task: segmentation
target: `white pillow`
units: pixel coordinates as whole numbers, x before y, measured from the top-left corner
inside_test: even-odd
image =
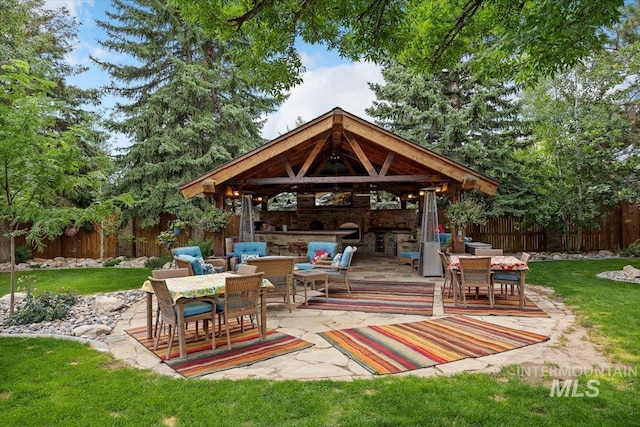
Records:
[[[241,263],[247,263],[247,260],[259,258],[259,254],[242,254],[241,257]]]
[[[333,267],[337,268],[340,266],[342,257],[342,253],[337,253],[332,260],[331,265]]]

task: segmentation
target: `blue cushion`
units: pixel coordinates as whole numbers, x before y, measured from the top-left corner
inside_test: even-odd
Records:
[[[190,246],[186,247],[181,247],[173,249],[173,255],[175,256],[188,255],[197,258],[203,258],[201,250],[199,246]]]
[[[202,265],[200,261],[201,258],[197,258],[193,256],[187,255],[181,255],[176,257],[180,259],[180,260],[184,260],[189,262],[191,265],[194,275],[201,275],[203,274],[203,270]]]
[[[196,302],[184,304],[184,313],[185,317],[197,315],[205,313],[212,311],[212,304],[205,302]]]
[[[260,256],[266,256],[267,252],[267,246],[266,242],[239,242],[234,244],[234,251],[229,255],[236,257],[240,259],[242,254],[257,254]]]
[[[309,242],[307,248],[307,256],[310,261],[314,258],[317,251],[324,251],[329,253],[331,258],[336,255],[337,249],[337,243],[333,242]]]
[[[295,266],[298,270],[310,270],[314,267],[313,266],[310,262],[306,263],[296,263]]]
[[[493,275],[493,280],[496,281],[512,281],[519,282],[520,278],[520,275],[516,273],[498,273]]]
[[[405,252],[400,252],[398,256],[400,257],[407,258],[418,258],[419,256],[419,252],[413,251],[407,251]]]
[[[353,248],[350,246],[348,246],[344,249],[343,254],[340,263],[340,268],[346,268],[348,267],[353,253]]]

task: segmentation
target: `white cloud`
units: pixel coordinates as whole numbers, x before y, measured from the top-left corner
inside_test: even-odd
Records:
[[[295,128],[296,118],[301,117],[303,121],[307,122],[337,107],[362,118],[369,119],[364,110],[372,105],[375,96],[366,83],[383,83],[380,66],[367,62],[359,62],[309,70],[303,74],[303,83],[292,90],[288,99],[277,111],[268,117],[262,132],[263,136],[268,139],[273,139]],[[317,58],[311,59],[303,56],[305,66],[310,67],[306,61],[317,64]]]
[[[45,0],[44,7],[51,10],[66,7],[72,16],[79,18],[81,18],[86,14],[86,10],[84,7],[92,8],[94,5],[94,0]]]

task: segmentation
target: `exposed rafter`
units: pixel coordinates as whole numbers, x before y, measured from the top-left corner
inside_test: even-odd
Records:
[[[400,137],[337,108],[192,181],[181,186],[181,190],[187,199],[201,193],[221,194],[231,188],[264,196],[277,194],[281,192],[303,192],[326,191],[334,186],[361,191],[383,189],[395,194],[415,192],[424,187],[446,184],[448,191],[460,191],[468,189],[477,189],[488,194],[496,193],[498,182],[467,167]]]

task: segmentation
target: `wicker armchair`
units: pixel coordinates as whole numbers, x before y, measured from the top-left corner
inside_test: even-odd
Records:
[[[334,284],[339,284],[343,285],[351,296],[351,291],[349,281],[349,271],[354,254],[357,250],[357,246],[347,246],[342,253],[336,256],[332,261],[328,260],[325,260],[315,263],[313,269],[319,268],[327,272],[329,285]],[[324,291],[328,293],[328,288]]]
[[[494,295],[491,265],[491,257],[459,257],[460,269],[460,275],[459,277],[464,305],[466,309],[466,295],[464,291],[464,287],[476,288],[476,298],[478,298],[479,288],[483,286],[487,288],[488,295],[491,309],[494,304]]]
[[[155,279],[165,279],[170,278],[183,277],[191,275],[189,268],[178,268],[174,269],[164,269],[154,270],[151,272],[152,276],[151,277]],[[156,321],[154,331],[154,336],[157,336],[160,320],[160,305],[158,304],[156,312]]]
[[[176,331],[176,329],[179,335],[179,342],[183,342],[185,330],[178,327],[179,320],[178,315],[177,304],[182,304],[184,309],[183,316],[183,320],[185,324],[189,321],[195,321],[204,320],[205,338],[208,334],[208,321],[211,321],[212,331],[214,330],[215,320],[215,301],[202,299],[198,301],[192,302],[187,301],[174,303],[165,280],[157,279],[149,277],[153,289],[160,308],[160,314],[161,322],[168,325],[168,345],[166,359],[170,360],[171,349]],[[154,347],[157,350],[159,344],[160,334],[157,334],[156,341]],[[212,349],[215,349],[215,334],[212,334]],[[198,340],[198,328],[196,322],[196,340]]]
[[[227,341],[227,348],[231,350],[230,330],[228,319],[236,318],[240,319],[241,332],[244,332],[244,324],[243,320],[244,316],[255,316],[258,321],[258,327],[261,339],[264,339],[260,323],[259,308],[259,300],[262,284],[263,273],[257,273],[255,274],[229,276],[225,278],[225,294],[224,301],[217,301],[217,308],[223,311],[225,318]]]
[[[264,273],[264,277],[273,284],[273,288],[267,289],[267,297],[282,297],[290,312],[291,312],[291,297],[293,285],[294,261],[295,257],[264,257],[247,260],[247,264],[257,267],[257,272]]]

